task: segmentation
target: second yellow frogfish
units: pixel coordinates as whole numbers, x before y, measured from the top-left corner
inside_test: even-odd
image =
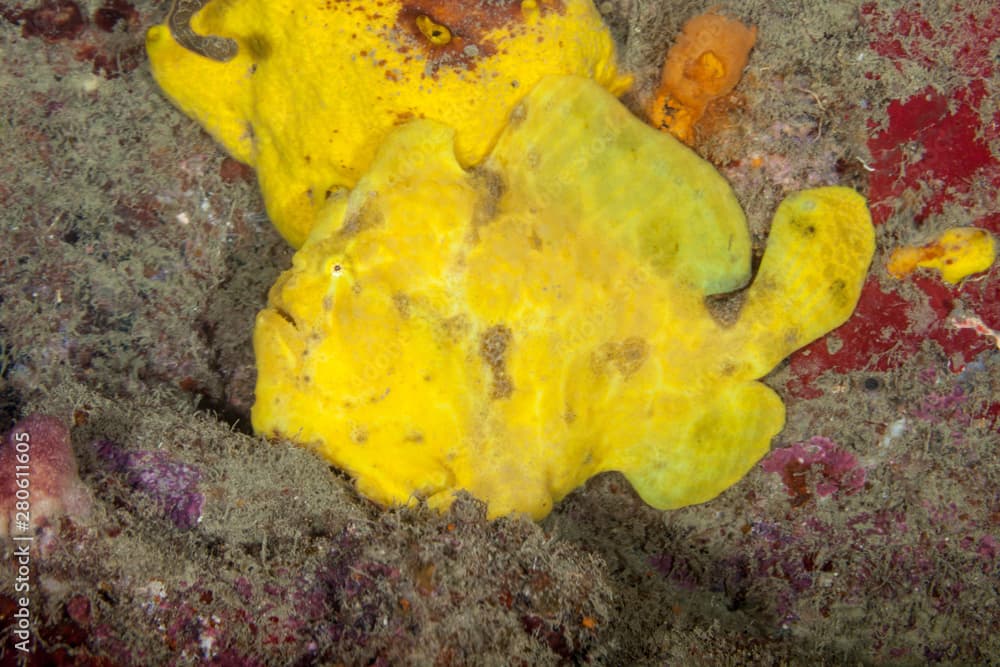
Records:
[[[544,75],[575,74],[590,77],[618,95],[631,84],[631,77],[618,72],[613,41],[591,0],[210,0],[174,0],[165,22],[150,29],[146,39],[152,73],[171,101],[202,124],[237,159],[255,167],[271,221],[292,245],[300,247],[327,198],[354,185],[368,167],[376,149],[393,128],[415,118],[431,118],[456,128],[455,151],[463,167],[481,162],[507,122],[509,111]]]

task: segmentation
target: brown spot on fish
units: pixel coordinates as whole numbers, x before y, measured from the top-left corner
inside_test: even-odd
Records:
[[[647,358],[649,353],[648,344],[645,339],[638,337],[630,337],[620,342],[613,341],[602,344],[591,354],[591,368],[597,375],[602,375],[612,368],[620,373],[626,379],[639,370]]]
[[[490,398],[497,399],[509,398],[514,390],[513,382],[506,370],[506,358],[512,338],[512,332],[508,327],[499,324],[491,327],[482,334],[480,345],[480,356],[490,367],[493,377],[493,384]]]

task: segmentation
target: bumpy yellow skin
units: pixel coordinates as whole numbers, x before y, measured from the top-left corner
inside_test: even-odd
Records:
[[[615,98],[585,78],[561,77],[544,80],[523,100],[487,161],[468,172],[456,158],[455,131],[431,120],[408,123],[388,137],[367,173],[349,195],[330,203],[309,238],[270,293],[269,306],[258,315],[254,337],[259,376],[252,416],[256,431],[310,445],[356,477],[360,492],[381,503],[402,504],[424,497],[431,506],[446,507],[460,488],[486,501],[490,517],[518,511],[540,519],[565,495],[601,470],[621,470],[646,502],[657,508],[673,508],[709,500],[740,479],[765,452],[784,422],[784,407],[776,393],[757,381],[789,353],[841,324],[852,313],[873,252],[874,234],[864,200],[851,189],[826,187],[791,196],[777,209],[766,255],[734,325],[720,325],[705,305],[705,295],[741,286],[749,280],[749,243],[745,222],[723,178],[680,143],[633,118]]]
[[[177,44],[166,24],[151,28],[146,38],[153,75],[171,100],[199,121],[235,158],[256,167],[269,216],[291,245],[302,245],[324,201],[339,188],[353,187],[387,134],[396,126],[412,118],[432,118],[456,129],[455,149],[460,165],[475,165],[489,152],[516,102],[547,74],[575,74],[591,77],[616,95],[626,91],[632,79],[617,72],[613,41],[590,0],[432,0],[424,3],[405,0],[213,0],[194,16],[191,26],[197,34],[234,39],[239,51],[229,62],[215,61]]]

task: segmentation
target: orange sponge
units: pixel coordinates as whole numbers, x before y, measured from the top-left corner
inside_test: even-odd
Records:
[[[663,66],[661,84],[648,110],[649,120],[656,127],[666,130],[686,143],[693,141],[693,128],[711,100],[729,93],[739,80],[748,60],[749,53],[756,40],[756,28],[744,26],[741,22],[712,13],[707,13],[689,19],[677,41],[669,51]]]

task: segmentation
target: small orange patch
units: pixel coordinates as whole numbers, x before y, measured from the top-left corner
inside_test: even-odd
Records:
[[[590,616],[584,616],[582,619],[581,624],[584,628],[591,629],[595,629],[598,625],[597,621],[594,617]]]
[[[416,572],[415,579],[415,584],[419,593],[425,597],[431,595],[434,591],[434,586],[433,579],[436,568],[433,563],[428,563],[423,566]]]
[[[75,426],[81,426],[87,424],[90,418],[90,414],[87,409],[78,409],[74,411],[73,420]]]
[[[712,13],[708,13],[692,18],[686,23],[680,36],[668,52],[663,67],[660,85],[648,109],[649,122],[656,127],[667,131],[686,143],[693,143],[694,127],[711,101],[732,91],[740,78],[756,39],[756,28],[746,26],[738,21]]]

